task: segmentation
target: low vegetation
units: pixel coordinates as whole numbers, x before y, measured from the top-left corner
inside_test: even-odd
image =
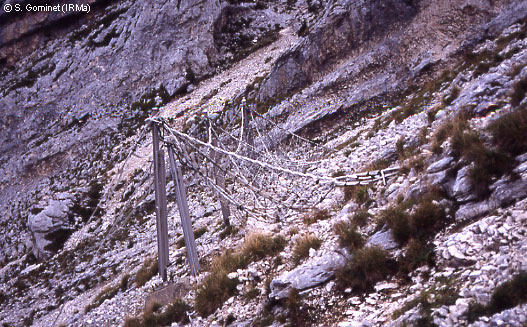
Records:
[[[261,259],[267,256],[277,255],[286,246],[286,241],[281,235],[273,237],[269,235],[260,233],[254,233],[247,236],[240,248],[234,250],[227,250],[221,255],[212,260],[211,269],[210,273],[197,288],[195,302],[195,310],[199,315],[204,317],[213,313],[217,308],[221,307],[226,300],[236,293],[236,287],[238,283],[237,278],[229,279],[228,274],[238,269],[246,268],[250,263]]]
[[[450,120],[444,123],[437,131],[432,146],[432,151],[436,153],[442,153],[441,144],[450,136],[451,149],[455,159],[462,159],[471,164],[469,174],[470,181],[475,191],[479,196],[483,197],[489,194],[489,187],[493,180],[511,172],[514,165],[514,156],[527,152],[527,139],[522,136],[527,128],[527,108],[520,108],[502,116],[491,123],[487,129],[491,137],[491,144],[486,144],[483,134],[471,129],[468,122],[470,115],[467,111],[463,111]]]
[[[201,236],[207,232],[207,227],[205,226],[202,227],[195,230],[194,231],[194,235],[195,239],[197,239],[201,237]]]
[[[466,313],[467,320],[470,322],[476,321],[479,317],[492,315],[527,302],[527,271],[522,271],[512,277],[512,279],[501,284],[496,287],[493,292],[489,303],[485,305],[478,303],[472,303],[469,307]]]
[[[189,322],[187,312],[191,311],[191,307],[181,299],[177,298],[163,310],[161,306],[156,303],[146,308],[141,316],[137,317],[126,317],[124,325],[126,327],[148,327],[165,326],[170,325],[175,322],[185,324]]]
[[[379,247],[375,246],[371,247],[365,247],[356,251],[353,255],[352,259],[341,269],[335,272],[337,281],[341,289],[350,288],[355,292],[360,293],[372,290],[374,285],[378,282],[384,280],[388,275],[393,274],[396,270],[396,262],[389,255],[386,251]]]
[[[406,251],[399,256],[397,260],[399,274],[406,277],[410,272],[426,263],[431,266],[434,264],[434,247],[431,241],[434,235],[446,225],[448,221],[444,208],[435,201],[435,196],[431,193],[422,197],[416,208],[410,213],[408,212],[412,203],[404,202],[389,208],[382,213],[379,222],[378,229],[385,225],[390,228],[395,241],[402,245],[406,245]]]
[[[365,242],[364,238],[358,230],[356,226],[350,221],[342,221],[335,224],[335,231],[339,238],[340,245],[344,247],[348,247],[352,249],[358,249],[362,247]]]
[[[138,271],[135,277],[135,283],[137,287],[141,287],[145,285],[150,279],[158,273],[158,271],[157,258],[150,258],[145,260],[142,266]]]
[[[358,204],[363,205],[361,204],[365,204],[370,201],[369,193],[368,190],[368,186],[364,185],[362,186],[356,185],[354,186],[346,186],[343,188],[344,192],[344,199],[347,203],[348,202],[352,200]]]
[[[454,279],[447,279],[445,280],[440,280],[438,286],[437,284],[429,289],[422,291],[419,296],[405,304],[401,309],[395,311],[392,315],[392,319],[396,319],[409,310],[420,305],[420,309],[419,312],[421,317],[415,322],[414,326],[436,326],[433,322],[432,313],[432,309],[438,308],[445,305],[447,306],[455,304],[455,302],[459,297],[459,292],[457,288],[454,284]]]
[[[451,147],[455,158],[463,158],[469,162],[473,163],[469,172],[469,178],[477,194],[484,197],[489,191],[489,186],[493,178],[501,176],[512,168],[511,163],[513,162],[509,156],[505,153],[489,149],[484,143],[479,133],[469,129],[462,131],[456,131],[451,138]]]
[[[310,225],[317,222],[317,221],[330,219],[331,215],[330,212],[326,209],[317,209],[305,215],[303,220],[305,224]]]
[[[524,135],[527,128],[527,106],[502,116],[490,124],[488,129],[492,137],[493,143],[496,144],[497,148],[501,151],[515,156],[527,152],[527,139]]]
[[[296,265],[298,265],[302,259],[309,257],[309,251],[311,248],[317,250],[321,247],[322,242],[319,238],[314,235],[310,234],[305,235],[298,238],[295,244],[292,255],[292,262]]]
[[[291,326],[306,326],[309,320],[309,316],[306,309],[298,290],[294,289],[291,289],[288,296],[285,300],[285,307],[287,310],[287,321],[288,319]]]
[[[371,216],[367,210],[363,209],[358,209],[360,210],[355,211],[351,219],[351,222],[355,225],[361,227],[365,226],[367,224],[368,220]]]
[[[118,293],[122,286],[118,285],[114,285],[116,286],[108,286],[101,291],[95,298],[92,302],[92,303],[85,307],[84,312],[87,313],[91,311],[93,309],[101,305],[104,301],[112,298]]]

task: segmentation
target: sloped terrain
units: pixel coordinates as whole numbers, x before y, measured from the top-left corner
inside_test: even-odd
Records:
[[[527,324],[527,262],[523,255],[527,246],[527,99],[527,5],[521,1],[343,1],[170,2],[153,9],[140,1],[103,5],[99,27],[72,27],[2,75],[2,85],[18,85],[3,94],[2,139],[2,265],[0,271],[0,319],[4,325],[109,326],[452,326],[522,326]],[[170,258],[169,278],[177,298],[148,297],[165,285],[157,274],[151,141],[148,116],[166,124],[162,143],[176,146],[184,174],[201,267],[199,276],[190,276],[172,180],[167,184]],[[60,75],[86,85],[70,96],[74,84],[63,79],[59,87],[48,87],[55,70],[45,70],[30,84],[11,83],[36,61],[65,58],[93,60],[93,64]],[[357,173],[395,172],[366,185],[352,185]],[[230,201],[229,226],[223,220],[220,199]],[[88,51],[91,44],[109,33],[111,41]],[[118,75],[136,85],[110,84]],[[31,116],[16,102],[35,108]],[[224,186],[211,172],[224,173]],[[175,40],[168,36],[175,30],[180,32]],[[177,61],[195,57],[188,65]],[[46,112],[44,102],[55,99]],[[70,39],[87,31],[85,37]]]

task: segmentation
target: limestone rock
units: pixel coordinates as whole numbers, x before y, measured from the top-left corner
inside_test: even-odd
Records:
[[[64,237],[68,236],[70,232],[69,211],[73,203],[71,199],[64,199],[62,200],[50,200],[47,207],[37,214],[30,214],[28,218],[28,226],[34,237],[33,253],[38,258],[44,258],[48,256],[52,253],[51,249],[58,247],[60,247],[65,240]]]
[[[397,248],[398,246],[397,242],[394,240],[390,230],[386,227],[381,230],[377,232],[369,238],[368,242],[367,242],[366,246],[379,246],[384,249],[387,250],[392,250]]]
[[[452,193],[455,198],[460,202],[467,202],[474,199],[478,196],[472,191],[473,188],[469,177],[470,167],[466,166],[459,170],[455,181],[453,186]]]
[[[334,272],[345,265],[346,261],[345,257],[339,253],[335,252],[328,252],[322,256],[314,258],[290,271],[285,273],[272,281],[270,285],[271,292],[269,296],[270,298],[281,299],[287,297],[291,289],[304,290],[317,286],[329,280],[334,277]]]
[[[280,98],[289,93],[305,86],[312,82],[316,74],[328,68],[330,63],[356,49],[360,48],[369,38],[380,37],[385,34],[399,22],[411,19],[416,13],[416,9],[405,1],[397,0],[381,1],[377,0],[362,2],[341,0],[336,3],[328,3],[329,8],[328,13],[314,28],[312,32],[297,46],[282,55],[278,60],[268,78],[263,82],[258,96],[260,101],[265,102],[272,98]],[[364,16],[373,18],[364,21]]]

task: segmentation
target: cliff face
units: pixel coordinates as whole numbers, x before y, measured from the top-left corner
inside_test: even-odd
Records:
[[[0,226],[0,302],[4,307],[0,320],[8,325],[49,325],[59,314],[58,323],[69,325],[120,325],[127,316],[139,315],[146,296],[163,283],[147,271],[156,248],[149,133],[145,121],[150,116],[166,117],[173,128],[207,142],[215,134],[220,148],[299,172],[294,175],[219,156],[220,164],[237,173],[226,176],[226,190],[234,204],[230,228],[223,228],[218,194],[208,189],[212,150],[178,140],[189,189],[188,194],[203,272],[188,281],[175,202],[173,184],[168,185],[171,262],[168,274],[176,281],[192,325],[205,326],[219,322],[241,326],[279,325],[350,326],[360,325],[399,326],[407,324],[470,325],[469,302],[480,302],[493,322],[502,319],[521,326],[525,308],[518,303],[497,312],[489,300],[495,286],[527,267],[520,253],[524,250],[527,188],[525,145],[509,135],[525,125],[527,5],[522,1],[343,0],[327,1],[78,1],[67,3],[90,4],[90,13],[0,13]],[[254,231],[281,235],[285,243],[273,255],[251,254],[247,262],[218,271],[210,259],[228,248],[243,256]],[[342,188],[327,178],[399,166],[398,175],[371,187]],[[378,245],[384,250],[386,271],[362,271],[361,255]],[[211,275],[233,281],[218,294],[205,292]],[[306,254],[296,253],[308,234],[319,240],[307,245]],[[370,284],[358,284],[353,275],[365,274]],[[27,1],[1,2],[25,6]],[[325,177],[319,180],[304,177],[308,175]]]
[[[42,180],[82,166],[83,159],[96,162],[95,153],[107,151],[119,143],[118,139],[137,128],[152,108],[161,106],[174,97],[182,95],[193,88],[198,81],[219,71],[241,55],[273,39],[277,26],[287,20],[287,14],[276,14],[270,8],[240,7],[208,1],[163,2],[159,3],[94,1],[89,3],[92,10],[87,14],[75,13],[3,14],[0,43],[2,97],[0,105],[3,109],[0,114],[1,188],[0,202],[6,211],[23,216],[28,214],[10,210],[10,204],[15,198],[20,199],[16,192],[28,185],[32,188]],[[82,169],[76,177],[82,179],[93,178],[101,172],[100,167],[90,170]],[[233,47],[237,48],[236,56],[231,52]]]

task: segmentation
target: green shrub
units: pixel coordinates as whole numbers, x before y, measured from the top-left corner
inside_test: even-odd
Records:
[[[341,269],[336,272],[336,279],[341,288],[351,288],[356,292],[362,292],[371,291],[376,283],[383,280],[389,275],[395,272],[396,265],[394,260],[389,255],[386,251],[379,247],[374,246],[372,247],[367,247],[357,250],[350,261]]]
[[[318,250],[323,242],[319,238],[311,234],[307,234],[297,239],[294,249],[293,248],[292,260],[295,265],[299,264],[301,260],[309,256],[309,249],[314,248],[312,249]]]

